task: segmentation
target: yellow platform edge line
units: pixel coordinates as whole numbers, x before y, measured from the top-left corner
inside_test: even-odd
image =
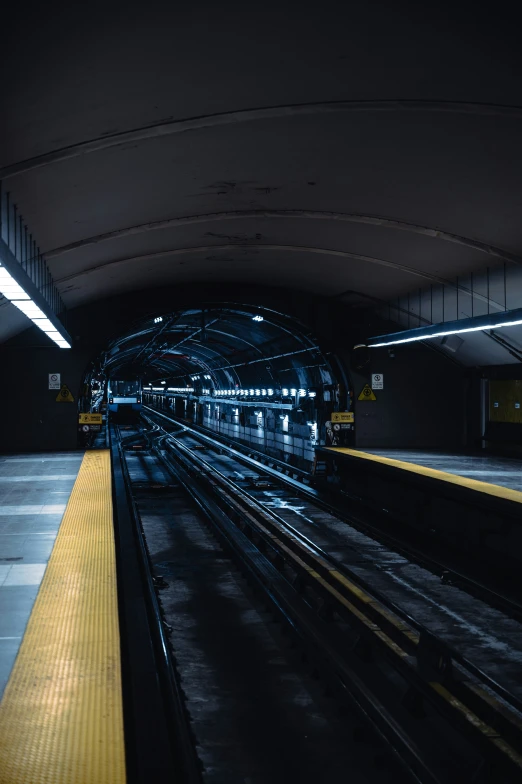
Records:
[[[110,462],[110,450],[93,450],[85,454],[76,480],[9,680],[0,707],[0,784],[124,784],[126,780],[125,766],[120,648]]]
[[[473,479],[408,462],[343,447],[327,447],[325,451],[343,453],[355,457],[377,462],[407,471],[468,488],[475,491],[518,503],[522,503],[522,492],[501,486]]]

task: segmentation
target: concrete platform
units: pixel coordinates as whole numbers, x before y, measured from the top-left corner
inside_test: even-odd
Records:
[[[34,602],[38,592],[70,494],[83,458],[83,452],[15,455],[0,455],[0,700],[14,664]]]
[[[365,450],[334,447],[317,449],[318,458],[326,464],[326,481],[333,492],[339,491],[356,503],[362,502],[366,508],[376,513],[393,532],[398,525],[405,524],[419,530],[430,539],[436,539],[476,559],[518,571],[522,560],[522,526],[521,521],[522,487],[522,463],[517,460],[478,454],[472,455],[431,451],[378,449]]]
[[[366,450],[361,448],[361,452],[417,465],[491,484],[497,485],[522,492],[522,460],[493,456],[485,454],[471,454],[467,455],[432,451],[397,449],[372,449]]]

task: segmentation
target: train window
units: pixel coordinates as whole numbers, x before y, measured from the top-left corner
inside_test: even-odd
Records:
[[[122,380],[114,381],[111,383],[111,387],[113,394],[118,396],[125,397],[135,395],[140,392],[140,382],[137,380],[128,381]]]

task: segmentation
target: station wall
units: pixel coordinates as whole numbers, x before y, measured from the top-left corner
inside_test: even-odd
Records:
[[[356,428],[356,447],[388,447],[457,449],[467,444],[467,422],[466,411],[469,400],[469,383],[464,369],[434,349],[411,345],[395,346],[391,352],[385,348],[370,350],[370,366],[362,372],[352,368],[351,379],[353,387]],[[376,401],[358,401],[358,397],[366,383],[371,384],[372,372],[382,374],[384,385],[383,390],[375,390]]]
[[[4,413],[0,433],[0,452],[52,451],[72,450],[77,448],[77,401],[88,357],[84,352],[76,350],[64,350],[50,346],[40,347],[17,346],[3,346],[0,351],[0,361],[2,365],[2,383],[0,387],[0,406]],[[49,390],[48,377],[50,373],[60,373],[62,383],[67,385],[74,398],[74,402],[56,402],[58,390]]]

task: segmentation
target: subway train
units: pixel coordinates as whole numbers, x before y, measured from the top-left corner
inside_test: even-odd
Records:
[[[142,385],[141,380],[137,379],[128,380],[118,379],[109,379],[108,384],[107,396],[108,400],[108,408],[111,414],[121,416],[138,417],[142,407]]]

